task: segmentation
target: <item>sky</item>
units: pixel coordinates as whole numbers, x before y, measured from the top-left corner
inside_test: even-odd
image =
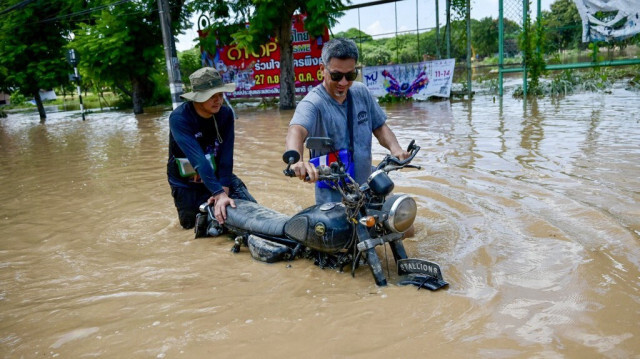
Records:
[[[418,27],[421,32],[436,27],[435,1],[439,1],[439,20],[441,28],[444,28],[445,20],[445,0],[402,0],[394,3],[390,3],[346,11],[344,16],[339,19],[339,23],[330,30],[333,34],[353,28],[359,28],[366,33],[377,38],[393,36],[396,31],[415,31]],[[471,0],[471,18],[480,19],[487,17],[498,18],[499,6],[499,0]],[[197,37],[197,18],[202,14],[197,14],[192,20],[194,26],[183,35],[178,36],[176,40],[176,47],[178,51],[184,51],[193,48],[196,44],[191,40]],[[505,10],[505,17],[509,17],[509,13],[521,20],[522,0],[503,0],[503,6]],[[555,0],[541,0],[541,10],[549,10],[551,3]],[[351,5],[366,3],[374,0],[352,0]],[[537,11],[535,0],[532,3],[532,15]]]

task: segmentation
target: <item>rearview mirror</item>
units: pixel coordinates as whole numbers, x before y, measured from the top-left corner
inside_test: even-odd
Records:
[[[305,142],[305,147],[311,150],[320,151],[328,151],[333,149],[334,143],[332,139],[327,137],[308,137]]]
[[[300,158],[300,154],[297,151],[293,150],[287,150],[283,155],[283,161],[289,165],[293,164],[298,162]]]

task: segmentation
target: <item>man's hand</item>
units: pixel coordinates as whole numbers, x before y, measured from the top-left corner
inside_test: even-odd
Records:
[[[307,162],[301,160],[290,167],[295,173],[296,177],[304,181],[307,175],[309,176],[308,182],[315,182],[318,178],[318,174],[316,168],[311,163]]]
[[[227,191],[229,190],[225,188],[225,192],[221,192],[216,195],[209,198],[208,203],[209,205],[214,204],[214,216],[218,223],[223,225],[227,218],[226,206],[230,205],[234,208],[236,208],[235,201],[227,196]]]
[[[400,148],[399,148],[395,151],[397,152],[392,153],[393,156],[397,158],[401,161],[406,159],[410,157],[411,153]]]
[[[285,141],[287,150],[294,150],[303,155],[303,143],[308,134],[307,130],[302,125],[291,125],[288,130],[287,136]],[[289,167],[295,172],[295,176],[304,181],[307,175],[309,177],[308,181],[313,182],[317,181],[318,175],[314,166],[301,158],[298,162]]]
[[[401,148],[394,133],[391,130],[385,123],[377,129],[372,132],[376,137],[381,145],[389,150],[393,156],[401,160],[408,158],[411,154]]]

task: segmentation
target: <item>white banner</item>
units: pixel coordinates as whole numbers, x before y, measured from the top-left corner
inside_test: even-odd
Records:
[[[636,0],[574,0],[583,23],[583,33],[582,42],[600,41],[623,40],[636,34],[640,33],[640,1]],[[610,15],[606,20],[600,20],[595,16],[598,12]]]
[[[367,86],[374,96],[379,97],[389,94],[397,97],[409,97],[422,100],[432,96],[445,97],[449,97],[450,94],[455,64],[455,59],[440,60],[406,64],[364,67],[363,72],[363,82]]]

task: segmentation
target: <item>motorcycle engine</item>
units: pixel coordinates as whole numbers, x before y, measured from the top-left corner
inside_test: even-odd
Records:
[[[409,229],[413,223],[417,214],[417,205],[415,201],[411,196],[404,194],[394,194],[386,199],[385,203],[383,205],[382,210],[388,214],[388,218],[384,222],[385,227],[392,232],[403,233]]]

